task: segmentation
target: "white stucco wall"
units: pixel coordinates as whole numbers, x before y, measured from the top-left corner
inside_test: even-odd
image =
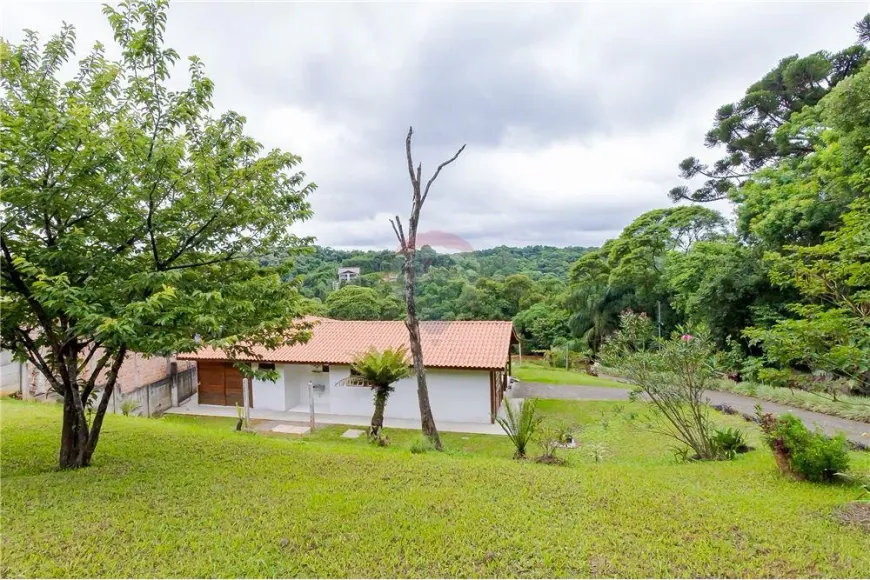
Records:
[[[442,369],[428,369],[427,374],[430,401],[437,421],[490,423],[490,394],[489,371]],[[317,412],[356,416],[370,416],[373,411],[373,394],[370,388],[336,386],[337,382],[350,375],[349,366],[331,364],[325,393],[316,395],[315,406]],[[286,395],[287,408],[308,406],[308,380],[327,382],[327,375],[311,373],[309,365],[285,365]],[[394,391],[387,402],[386,418],[419,419],[416,376],[397,382]]]
[[[427,369],[427,384],[432,411],[437,421],[490,423],[490,394],[489,371],[442,369]],[[396,383],[396,389],[387,402],[386,415],[390,417],[413,419],[419,419],[419,405],[417,397],[417,378],[413,376]]]
[[[350,367],[342,365],[331,365],[330,370],[331,397],[330,406],[334,414],[358,416],[370,416],[373,412],[373,393],[370,388],[358,386],[336,386],[337,382],[350,376]]]
[[[284,374],[285,384],[284,383],[286,410],[295,407],[302,403],[300,392],[300,385],[302,384],[304,367],[300,365],[281,365]]]
[[[319,413],[336,413],[331,408],[331,383],[330,373],[314,372],[312,365],[289,364],[283,365],[285,376],[285,385],[287,409],[304,407],[303,411],[309,408],[309,393],[308,386],[309,380],[314,385],[324,385],[324,390],[314,389],[315,403],[315,411]]]
[[[276,365],[276,369],[280,376],[276,382],[257,379],[253,379],[252,383],[253,403],[253,407],[257,409],[287,410],[287,403],[284,373],[284,368],[280,365]]]

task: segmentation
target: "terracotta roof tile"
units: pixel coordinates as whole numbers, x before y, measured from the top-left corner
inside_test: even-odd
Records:
[[[254,348],[255,354],[262,355],[262,362],[317,364],[349,364],[357,353],[364,351],[371,347],[381,350],[388,348],[410,347],[408,332],[403,321],[346,321],[327,319],[317,319],[314,323],[310,340],[306,343],[283,347],[270,351],[264,348]],[[428,367],[499,369],[505,366],[508,357],[509,347],[515,336],[513,325],[508,321],[426,321],[420,323],[424,363]],[[195,353],[177,355],[179,359],[216,360],[227,360],[222,351],[207,347]]]

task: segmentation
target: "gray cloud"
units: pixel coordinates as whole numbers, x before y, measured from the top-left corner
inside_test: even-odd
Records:
[[[409,212],[410,192],[404,158],[404,139],[408,124],[416,125],[415,154],[427,175],[462,143],[469,143],[464,155],[441,175],[424,212],[422,229],[453,232],[479,248],[502,244],[594,245],[605,241],[645,210],[667,205],[666,191],[677,182],[676,164],[688,154],[704,154],[703,137],[717,105],[739,98],[747,86],[788,54],[840,49],[855,40],[852,25],[867,9],[855,3],[587,4],[317,4],[241,3],[175,3],[170,9],[167,41],[183,55],[201,55],[217,87],[216,106],[247,115],[250,133],[270,147],[281,147],[303,156],[305,172],[320,186],[312,198],[316,218],[299,226],[300,233],[316,235],[320,243],[351,247],[393,247],[387,216]],[[96,38],[112,46],[111,35],[97,3],[12,3],[5,6],[0,33],[15,41],[26,26],[50,34],[65,20],[79,27],[80,55]]]

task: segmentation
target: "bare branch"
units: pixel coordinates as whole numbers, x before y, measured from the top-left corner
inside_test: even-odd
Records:
[[[92,373],[85,385],[81,395],[82,402],[86,402],[95,387],[100,374],[106,366],[111,358],[111,353],[107,350],[104,355],[98,360]]]
[[[407,135],[406,140],[406,152],[408,167],[409,172],[412,183],[419,185],[419,179],[415,180],[415,175],[413,167],[413,162],[411,150],[411,141],[413,133],[413,127],[411,126]]]
[[[415,198],[419,198],[420,194],[420,188],[422,169],[422,163],[418,163],[416,173],[416,177],[414,190]]]
[[[392,219],[389,220],[399,242],[403,252],[406,250],[407,246],[401,222],[399,216],[395,216],[395,221]]]
[[[424,203],[428,195],[430,188],[440,173],[443,168],[455,161],[464,150],[466,146],[464,143],[455,154],[451,158],[439,165],[434,173],[427,183],[421,199],[420,206]]]

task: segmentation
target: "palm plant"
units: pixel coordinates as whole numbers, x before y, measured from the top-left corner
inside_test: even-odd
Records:
[[[394,390],[393,384],[401,379],[410,377],[413,373],[408,360],[406,347],[402,346],[396,349],[386,349],[382,351],[372,348],[355,356],[351,366],[356,374],[341,382],[346,385],[368,386],[374,391],[374,411],[371,421],[369,435],[372,440],[382,441],[381,432],[383,428],[383,423],[386,403],[389,396]]]
[[[580,337],[585,341],[595,355],[607,336],[618,328],[620,311],[628,304],[629,293],[623,288],[617,288],[604,284],[591,284],[574,288],[568,299],[569,308],[575,312],[569,321],[569,326],[575,336]]]
[[[515,447],[515,458],[520,459],[526,457],[526,449],[542,420],[536,413],[537,407],[537,399],[523,399],[516,405],[512,404],[510,400],[505,400],[505,417],[496,417],[496,420],[508,436]]]

